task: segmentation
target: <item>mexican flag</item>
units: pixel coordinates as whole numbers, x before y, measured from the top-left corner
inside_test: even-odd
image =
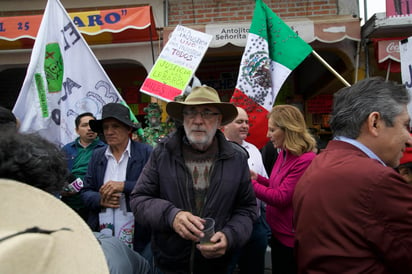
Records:
[[[248,38],[241,62],[239,72],[236,88],[232,96],[231,100],[236,106],[243,107],[249,115],[250,128],[248,140],[259,148],[263,147],[267,142],[267,114],[272,109],[279,91],[288,76],[312,51],[311,46],[304,41],[285,23],[261,0],[256,0],[256,4]]]

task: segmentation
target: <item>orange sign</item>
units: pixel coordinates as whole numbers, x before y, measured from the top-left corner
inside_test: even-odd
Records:
[[[120,42],[137,42],[142,41],[157,40],[158,38],[151,9],[151,6],[140,6],[142,7],[89,11],[68,13],[80,32],[84,35],[87,41],[93,41],[92,43],[99,43],[99,40],[106,42],[114,42],[121,40]],[[36,15],[26,16],[22,16],[0,17],[0,45],[2,40],[15,41],[20,39],[24,42],[27,42],[27,39],[35,39],[42,19],[43,15]],[[100,39],[93,38],[89,36],[101,36]],[[110,35],[98,35],[104,32]]]

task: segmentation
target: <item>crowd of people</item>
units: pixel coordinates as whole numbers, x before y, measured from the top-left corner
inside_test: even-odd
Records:
[[[275,105],[268,115],[268,144],[261,150],[246,140],[249,133],[249,117],[244,109],[220,100],[218,92],[209,86],[195,86],[185,99],[167,103],[166,111],[174,126],[164,134],[159,132],[160,109],[153,105],[150,122],[155,125],[156,136],[146,136],[150,143],[131,138],[137,128],[130,118],[129,109],[121,104],[111,103],[104,106],[99,120],[91,113],[80,113],[73,126],[79,137],[60,149],[36,134],[18,133],[19,122],[9,110],[0,108],[0,178],[16,181],[0,181],[0,189],[8,190],[15,184],[14,194],[37,195],[39,190],[55,198],[47,207],[34,202],[32,210],[45,217],[59,207],[61,217],[57,221],[32,218],[17,215],[24,203],[13,205],[18,225],[8,220],[8,232],[0,228],[0,262],[16,253],[7,244],[24,245],[27,241],[25,234],[46,234],[72,251],[62,231],[80,229],[91,251],[99,249],[93,256],[75,257],[79,263],[71,266],[62,257],[65,253],[55,253],[51,259],[74,271],[91,261],[88,267],[100,263],[99,273],[150,273],[159,274],[182,273],[242,273],[264,274],[268,245],[271,251],[271,271],[275,274],[314,273],[412,273],[412,138],[407,107],[411,99],[404,86],[373,77],[360,81],[335,93],[330,123],[334,138],[320,151],[316,139],[311,135],[301,109],[291,105]],[[203,244],[205,217],[214,219],[214,234]],[[10,259],[0,269],[26,269],[34,260],[25,260],[21,265]],[[59,227],[67,214],[66,227]],[[18,187],[18,182],[24,183],[26,187]]]

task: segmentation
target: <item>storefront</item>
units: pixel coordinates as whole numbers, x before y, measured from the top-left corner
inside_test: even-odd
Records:
[[[397,16],[393,15],[388,17],[385,13],[377,13],[372,16],[365,24],[362,28],[362,40],[364,41],[365,55],[365,64],[367,76],[380,76],[401,83],[400,62],[399,42],[404,39],[412,35],[412,15],[407,15]]]
[[[160,51],[159,36],[154,20],[151,6],[141,6],[137,7],[128,7],[116,9],[105,9],[88,11],[70,12],[69,14],[98,59],[102,64],[112,81],[138,116],[143,114],[143,109],[151,99],[147,96],[141,95],[139,91],[140,85],[145,79]],[[36,35],[42,18],[42,14],[36,15],[0,17],[0,83],[2,87],[0,98],[2,105],[11,108],[14,104],[23,81]]]
[[[359,52],[360,34],[360,20],[351,16],[320,16],[318,17],[288,19],[284,21],[293,29],[348,82],[353,83],[356,77],[357,65],[357,56]],[[205,56],[195,74],[202,83],[215,87],[219,92],[222,100],[229,101],[236,85],[239,67],[250,26],[250,21],[245,23],[193,25],[188,27],[211,34],[213,39]],[[327,134],[327,117],[330,113],[332,94],[345,85],[311,54],[289,77],[278,96],[277,103],[286,103],[295,104],[305,112],[309,126],[319,129],[319,132]],[[165,44],[174,27],[166,27],[162,36]],[[324,107],[315,107],[319,101],[325,103]]]

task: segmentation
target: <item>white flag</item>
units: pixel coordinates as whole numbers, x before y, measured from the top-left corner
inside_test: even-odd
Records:
[[[412,97],[412,37],[403,40],[399,42],[400,44],[401,71],[402,83],[404,84],[408,91],[411,97]],[[408,111],[410,117],[412,117],[412,102],[410,102],[407,107]]]
[[[75,125],[74,121],[76,116],[84,112],[90,112],[100,119],[103,105],[112,102],[125,103],[71,19],[59,0],[48,0],[45,11],[33,49],[30,62],[22,88],[13,110],[21,123],[20,132],[36,132],[52,142],[60,146],[72,141],[76,138]]]

